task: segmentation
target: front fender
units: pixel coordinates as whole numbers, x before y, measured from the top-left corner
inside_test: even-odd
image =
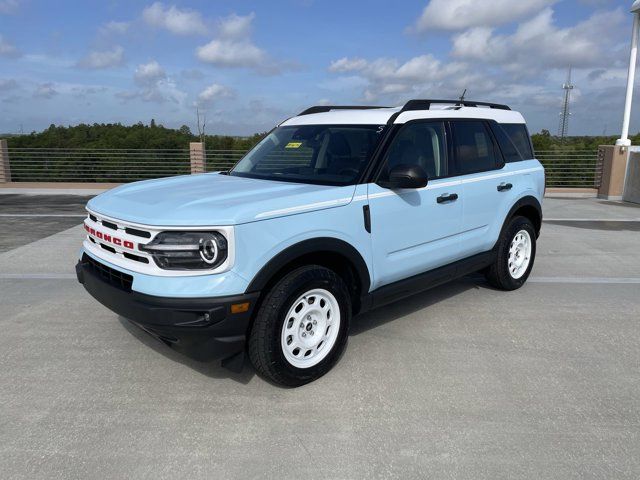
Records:
[[[323,251],[341,254],[350,260],[361,278],[361,287],[363,292],[368,292],[372,281],[371,250],[371,239],[365,229],[361,208],[352,205],[328,210],[243,224],[236,227],[236,262],[233,269],[250,283],[247,292],[263,289],[271,274],[297,257],[310,253]]]

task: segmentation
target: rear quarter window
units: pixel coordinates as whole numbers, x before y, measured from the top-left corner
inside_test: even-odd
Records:
[[[523,156],[503,128],[497,122],[490,122],[491,128],[497,141],[505,161],[507,163],[515,162],[523,160]]]
[[[505,123],[500,125],[518,150],[522,157],[526,160],[534,158],[534,155],[530,137],[527,128],[525,124],[509,124]]]

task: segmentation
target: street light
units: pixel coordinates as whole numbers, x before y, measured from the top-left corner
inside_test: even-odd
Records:
[[[623,122],[621,138],[616,141],[616,145],[621,146],[630,146],[631,142],[628,138],[631,108],[633,92],[638,44],[638,34],[640,26],[640,0],[635,0],[631,8],[631,12],[634,16],[633,23],[628,77]]]

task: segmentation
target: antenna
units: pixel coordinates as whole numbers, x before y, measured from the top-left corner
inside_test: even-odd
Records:
[[[459,98],[460,102],[464,102],[466,93],[467,91],[467,89],[465,88],[462,94]]]
[[[564,83],[562,87],[564,91],[564,97],[562,109],[560,113],[560,119],[558,131],[558,135],[563,142],[568,133],[570,110],[570,98],[571,92],[574,88],[574,86],[571,82],[571,76],[572,68],[570,65],[569,68],[566,82]]]

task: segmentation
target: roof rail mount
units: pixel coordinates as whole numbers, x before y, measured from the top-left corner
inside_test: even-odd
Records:
[[[492,109],[511,110],[509,106],[503,104],[499,104],[486,102],[469,101],[465,100],[452,100],[430,99],[413,99],[415,100],[410,100],[405,104],[401,110],[401,112],[407,111],[424,110],[429,110],[432,104],[450,104],[459,107],[487,107]]]
[[[389,108],[382,106],[340,106],[322,105],[317,106],[313,106],[305,110],[297,115],[299,116],[318,113],[328,112],[332,110],[364,110],[368,109]]]

